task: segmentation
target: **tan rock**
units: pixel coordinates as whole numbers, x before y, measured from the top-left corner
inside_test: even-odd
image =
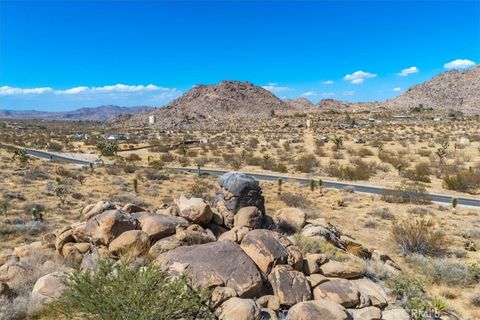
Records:
[[[183,245],[183,243],[177,239],[175,235],[174,235],[167,237],[160,240],[156,242],[151,246],[148,254],[150,258],[154,259],[156,258],[161,254],[174,249],[178,247]]]
[[[253,229],[261,228],[263,223],[263,214],[258,208],[253,206],[243,207],[235,214],[234,219],[234,227],[244,227],[248,228]]]
[[[62,281],[62,277],[66,275],[61,272],[53,272],[42,277],[37,280],[32,291],[31,297],[33,303],[34,301],[37,306],[38,304],[43,305],[48,304],[59,299],[64,291],[65,287]]]
[[[274,295],[265,295],[257,299],[257,303],[263,308],[267,308],[272,310],[275,311],[279,311],[280,309],[280,301],[278,297]]]
[[[220,241],[225,240],[229,240],[237,243],[241,243],[247,233],[251,231],[251,229],[244,227],[234,227],[232,229],[221,234],[218,239]]]
[[[328,300],[311,300],[313,301],[302,302],[297,304],[290,308],[287,315],[286,320],[311,320],[315,319],[322,320],[347,320],[350,318],[345,308],[340,305]]]
[[[359,267],[349,265],[338,261],[330,260],[320,266],[320,272],[324,275],[328,277],[336,277],[349,279],[359,277],[362,273],[362,269]]]
[[[216,287],[211,291],[210,306],[211,308],[215,309],[228,299],[234,297],[236,297],[236,292],[234,289],[226,287]]]
[[[108,249],[112,254],[125,253],[134,256],[138,256],[148,252],[150,245],[150,239],[147,233],[140,230],[130,230],[124,232],[110,243]]]
[[[310,283],[311,288],[314,288],[320,284],[326,282],[330,280],[330,278],[320,274],[311,274],[307,279]]]
[[[142,212],[131,215],[138,220],[140,224],[140,228],[149,235],[152,241],[156,241],[169,236],[174,235],[178,226],[184,227],[188,227],[188,222],[186,219],[169,215]]]
[[[77,263],[81,263],[81,262],[83,258],[82,254],[79,249],[75,246],[75,243],[71,242],[69,242],[64,245],[63,246],[61,252],[60,252],[65,259],[69,262]]]
[[[268,278],[273,290],[275,296],[277,296],[281,305],[288,306],[292,306],[300,302],[307,301],[311,299],[312,294],[311,289],[303,273],[295,270],[291,266],[285,265],[280,265],[273,268]]]
[[[44,248],[48,248],[55,249],[56,235],[52,232],[51,232],[43,235],[41,239],[41,243]]]
[[[83,216],[84,214],[84,220],[88,220],[97,215],[102,213],[107,210],[110,210],[115,209],[115,205],[109,202],[101,201],[100,201],[96,203],[97,204],[86,206],[82,212]]]
[[[369,279],[365,278],[361,278],[359,279],[355,279],[351,280],[358,288],[361,293],[369,298],[372,305],[379,308],[382,308],[386,306],[388,302],[387,296],[384,290],[380,286]]]
[[[160,254],[155,261],[155,263],[167,269],[175,262],[189,265],[186,272],[191,280],[194,287],[211,288],[217,286],[228,287],[234,289],[239,297],[246,298],[255,297],[259,295],[262,289],[262,278],[254,263],[242,250],[238,244],[230,241],[218,241],[209,243],[197,245],[179,247],[170,251]]]
[[[320,272],[320,266],[328,261],[328,256],[324,254],[308,254],[304,257],[303,264],[303,272],[308,275],[314,274]]]
[[[126,231],[137,229],[138,221],[129,215],[118,210],[108,210],[91,218],[87,222],[85,230],[87,236],[90,238],[91,242],[99,244],[108,245],[114,239]]]
[[[82,221],[82,222],[75,223],[71,225],[72,233],[73,239],[74,237],[75,242],[88,242],[89,240],[88,235],[87,237],[85,229],[86,227],[86,221]]]
[[[186,229],[188,230],[177,230],[175,237],[180,241],[187,245],[201,244],[216,241],[216,239],[213,235],[206,232],[205,231],[201,232],[201,231],[190,230]]]
[[[199,198],[192,198],[188,199],[184,196],[180,196],[179,198],[175,200],[175,203],[178,208],[179,216],[184,218],[190,222],[202,225],[203,224],[207,224],[213,218],[213,213],[210,207],[203,199]]]
[[[380,309],[376,307],[371,306],[366,308],[358,309],[350,309],[348,310],[352,316],[354,320],[381,320],[382,318],[382,313]]]
[[[287,207],[279,210],[274,213],[273,217],[274,221],[278,224],[285,223],[290,226],[296,231],[301,231],[306,221],[306,215],[304,211],[300,209],[291,207]]]
[[[12,290],[11,292],[10,288],[7,283],[1,282],[0,283],[0,297],[7,297],[7,298],[11,296],[12,294]]]
[[[382,319],[385,320],[410,320],[410,317],[407,312],[403,309],[399,308],[395,308],[395,309],[386,310],[382,311]]]
[[[232,297],[223,303],[216,311],[219,320],[259,320],[261,314],[260,309],[258,305],[254,300],[250,299],[244,299],[236,297]]]
[[[139,206],[132,203],[126,203],[122,209],[122,211],[129,213],[144,212],[145,212],[145,209]]]
[[[357,288],[357,286],[348,280],[339,278],[337,279],[331,279],[330,281],[322,283],[315,287],[313,291],[314,296],[315,300],[324,299],[332,301],[336,303],[340,304],[345,307],[356,307],[360,302],[360,294]]]
[[[28,244],[17,247],[15,247],[13,251],[13,255],[18,256],[16,257],[22,258],[34,255],[43,248],[41,241],[38,241]]]
[[[63,247],[66,243],[75,242],[75,240],[73,237],[73,230],[71,229],[69,229],[64,232],[60,234],[56,237],[55,247],[58,252],[62,252],[62,249]]]

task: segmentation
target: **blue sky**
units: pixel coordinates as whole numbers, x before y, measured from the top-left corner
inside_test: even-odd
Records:
[[[294,2],[214,1],[210,2],[126,1],[50,1],[5,1],[0,1],[0,109],[35,109],[56,111],[107,104],[161,106],[198,83],[212,84],[226,79],[249,81],[267,88],[280,97],[306,96],[315,102],[323,98],[333,98],[351,101],[383,100],[394,97],[410,87],[448,69],[469,67],[480,61],[480,1],[403,1],[322,1]]]

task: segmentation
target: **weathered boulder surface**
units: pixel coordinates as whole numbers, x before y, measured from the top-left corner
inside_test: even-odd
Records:
[[[203,199],[199,198],[192,198],[188,199],[182,195],[174,201],[178,209],[179,216],[193,223],[202,225],[209,223],[213,216],[213,213],[209,205]]]
[[[290,308],[287,315],[286,320],[311,320],[315,319],[336,320],[346,320],[350,319],[349,315],[345,308],[338,304],[331,301],[325,300],[311,300],[313,301],[302,302],[297,304]]]
[[[259,208],[252,206],[244,207],[239,210],[234,217],[234,227],[245,227],[253,229],[261,228],[263,224],[263,220],[264,216],[263,212],[258,209]]]
[[[285,265],[280,265],[275,267],[274,267],[268,278],[274,293],[279,299],[279,303],[284,306],[292,306],[300,302],[311,300],[312,294],[310,286],[306,279],[305,275],[299,271],[293,270],[291,266]]]
[[[234,289],[239,297],[244,298],[248,298],[256,296],[261,292],[262,286],[262,278],[253,261],[242,250],[239,245],[231,241],[218,241],[205,244],[179,247],[159,255],[155,262],[167,268],[176,262],[186,265],[185,271],[191,279],[194,286],[198,287],[213,288],[217,286],[228,287]]]
[[[385,320],[410,320],[410,317],[408,313],[403,309],[399,308],[394,308],[396,309],[391,309],[383,311],[382,312],[382,319]]]
[[[108,249],[111,253],[115,254],[123,252],[123,253],[127,253],[133,256],[138,256],[143,254],[149,250],[150,244],[150,240],[149,236],[146,232],[139,230],[128,230],[121,234],[109,244]]]
[[[286,207],[288,208],[283,208],[275,212],[273,216],[273,220],[278,224],[285,224],[292,228],[296,231],[301,231],[305,223],[306,219],[306,215],[304,211],[300,209],[291,207]]]
[[[355,279],[351,280],[358,288],[361,293],[369,298],[372,305],[376,307],[382,308],[386,306],[388,302],[386,293],[379,285],[375,283],[371,280],[366,278],[359,279]]]
[[[182,217],[178,217],[169,215],[152,213],[144,212],[139,212],[131,215],[139,221],[141,230],[147,233],[150,237],[152,241],[156,241],[161,239],[175,234],[177,226],[186,227],[188,226],[188,221]]]
[[[31,296],[32,300],[35,304],[44,305],[52,302],[60,298],[65,288],[61,278],[65,276],[65,274],[61,272],[53,272],[42,277],[38,279],[33,288]]]
[[[277,265],[288,264],[298,270],[302,268],[303,264],[303,259],[300,252],[294,248],[297,248],[286,237],[274,231],[262,229],[257,229],[249,232],[244,238],[241,243],[241,247],[264,274],[269,274],[272,268]]]
[[[85,231],[86,235],[90,238],[91,242],[106,245],[125,231],[137,229],[138,225],[138,220],[131,216],[118,210],[108,210],[89,219],[86,224]]]
[[[348,265],[348,264],[332,260],[320,265],[319,269],[322,274],[328,277],[336,277],[349,279],[358,277],[361,275],[362,271],[360,267]]]
[[[358,309],[350,309],[348,310],[349,312],[352,316],[354,320],[381,320],[382,318],[382,314],[381,310],[376,307],[371,306],[369,307]]]
[[[313,293],[316,300],[320,299],[324,299],[332,301],[341,305],[345,307],[356,307],[360,302],[360,294],[357,288],[357,286],[348,280],[344,279],[331,279],[331,280],[320,284],[314,288]]]
[[[219,320],[260,320],[261,311],[259,306],[254,300],[250,299],[244,299],[236,297],[232,297],[223,303],[216,311]]]
[[[116,208],[114,204],[107,201],[100,201],[95,204],[90,205],[84,208],[82,212],[83,215],[85,220],[88,220],[93,217],[107,210],[111,210]]]

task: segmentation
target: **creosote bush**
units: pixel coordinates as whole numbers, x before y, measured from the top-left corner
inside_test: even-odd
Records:
[[[395,222],[392,227],[391,233],[394,240],[405,254],[417,253],[429,256],[436,256],[445,253],[447,248],[447,241],[446,236],[442,231],[434,229],[434,224],[429,219],[407,219],[405,220]]]
[[[127,319],[146,320],[161,319],[215,319],[210,310],[202,301],[202,293],[198,293],[190,287],[186,278],[182,277],[171,279],[157,267],[151,264],[118,263],[114,265],[110,262],[102,261],[96,273],[77,270],[63,280],[66,287],[61,299],[52,306],[51,313],[56,314],[62,314],[68,317],[76,317],[108,320]]]

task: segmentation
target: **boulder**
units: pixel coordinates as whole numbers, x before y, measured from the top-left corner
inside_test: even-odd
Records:
[[[66,275],[61,272],[53,272],[42,277],[37,280],[32,291],[31,296],[31,300],[36,306],[41,305],[45,305],[59,299],[61,296],[65,287],[62,281],[62,277]]]
[[[210,297],[210,307],[214,309],[215,309],[228,299],[234,297],[236,297],[236,292],[234,289],[226,287],[215,287],[212,291]]]
[[[309,281],[311,288],[314,288],[320,284],[325,282],[330,281],[330,278],[320,274],[312,274],[306,279]]]
[[[107,210],[110,210],[115,209],[115,205],[107,201],[100,201],[96,203],[97,204],[86,206],[82,212],[83,215],[85,220],[88,220],[97,215],[102,213]]]
[[[74,237],[75,242],[88,242],[89,240],[88,235],[87,237],[85,229],[86,227],[86,221],[81,222],[75,223],[71,225],[72,233],[73,239]]]
[[[144,212],[145,210],[145,209],[139,206],[132,203],[126,203],[122,209],[122,211],[129,213]]]
[[[215,313],[217,314],[219,320],[260,320],[261,311],[259,306],[254,300],[250,299],[244,299],[236,297],[232,297],[226,301],[217,309]]]
[[[234,215],[242,208],[252,206],[256,207],[263,213],[265,213],[264,198],[258,182],[252,177],[242,173],[231,172],[223,175],[219,180],[222,190],[213,200],[213,206],[223,217],[223,224],[231,229],[234,225]]]
[[[302,229],[305,224],[306,219],[306,215],[304,211],[300,209],[291,207],[286,207],[288,208],[283,208],[275,212],[273,219],[275,223],[280,224],[285,224],[290,227],[297,232],[302,230]]]
[[[263,219],[264,213],[257,208],[253,206],[244,207],[239,210],[234,217],[234,227],[244,227],[252,229],[257,229],[262,227],[263,223]]]
[[[95,246],[89,253],[85,254],[82,260],[80,265],[80,269],[83,271],[87,271],[96,272],[98,269],[100,265],[101,258],[98,250]]]
[[[257,303],[263,308],[267,308],[272,310],[275,311],[279,311],[280,309],[280,301],[278,297],[279,296],[271,295],[266,295],[257,299]]]
[[[5,283],[0,281],[0,299],[1,297],[5,297],[10,298],[8,297],[12,296],[12,290],[11,292],[9,285]]]
[[[188,230],[177,230],[175,237],[180,241],[186,245],[202,244],[205,243],[212,242],[216,241],[216,238],[211,234],[204,231],[203,232],[199,231],[191,230],[186,229]]]
[[[28,257],[34,255],[40,250],[42,250],[43,246],[41,241],[36,241],[29,244],[24,245],[20,246],[14,248],[13,253],[13,255],[18,256],[16,257],[23,258]]]
[[[71,229],[69,229],[64,232],[60,234],[56,237],[55,247],[57,251],[61,253],[63,247],[66,243],[75,242],[75,240],[73,236],[73,230]]]
[[[230,230],[220,235],[218,239],[220,241],[225,240],[229,240],[237,243],[241,243],[247,233],[251,231],[251,229],[244,227],[235,227]]]
[[[91,242],[108,246],[111,241],[126,231],[137,229],[139,223],[136,219],[129,215],[118,210],[108,210],[89,219],[86,224],[85,233],[90,238]]]
[[[306,254],[303,261],[303,272],[308,275],[314,274],[320,272],[320,266],[328,261],[328,256],[325,254]]]
[[[51,232],[49,233],[47,233],[42,236],[41,241],[42,246],[45,248],[55,249],[56,237],[55,233]]]
[[[204,199],[198,198],[192,198],[188,199],[182,195],[177,200],[176,198],[175,203],[178,208],[179,216],[184,218],[190,222],[201,225],[209,223],[213,216],[213,213],[210,207]]]
[[[230,241],[218,241],[205,244],[179,247],[159,255],[155,261],[155,263],[160,265],[167,269],[175,262],[187,265],[186,269],[186,273],[190,278],[194,287],[212,288],[218,286],[228,287],[234,289],[238,296],[242,298],[248,298],[258,296],[262,288],[262,278],[253,261],[242,250],[238,244]]]
[[[163,253],[174,249],[183,245],[181,241],[177,239],[175,235],[174,235],[167,237],[160,240],[151,246],[148,254],[150,258],[154,259],[158,257],[159,255]]]
[[[375,283],[371,280],[366,278],[357,279],[351,280],[358,288],[361,293],[366,296],[370,299],[371,305],[376,307],[381,308],[385,307],[388,303],[387,296],[385,292],[379,285]]]
[[[330,260],[320,266],[320,272],[324,275],[328,277],[332,277],[345,278],[347,279],[359,277],[362,273],[362,269],[359,267],[349,265],[338,261]]]
[[[61,254],[69,263],[73,263],[77,264],[81,263],[81,262],[83,258],[82,254],[79,249],[74,245],[76,244],[72,242],[68,242],[63,246],[61,250]]]
[[[371,306],[366,308],[358,309],[350,309],[348,310],[349,312],[352,316],[354,320],[381,320],[382,318],[382,314],[381,310],[376,307]]]
[[[148,234],[140,230],[130,230],[124,232],[110,243],[108,247],[109,252],[114,254],[123,253],[127,253],[135,257],[141,255],[145,253],[149,250],[150,244],[150,239]]]
[[[248,233],[241,242],[241,247],[246,254],[250,257],[264,274],[269,274],[271,269],[275,266],[282,264],[288,264],[292,266],[296,269],[301,268],[303,260],[300,252],[287,238],[280,234],[270,230],[260,229],[249,231]],[[289,250],[287,249],[293,247]]]
[[[326,299],[334,302],[340,304],[345,307],[356,307],[360,302],[360,294],[358,290],[356,285],[350,281],[345,279],[331,279],[331,280],[320,284],[314,288],[313,293],[315,300],[322,299]]]
[[[280,265],[273,268],[268,278],[273,290],[275,296],[279,297],[279,301],[282,306],[292,306],[300,302],[307,301],[311,299],[312,294],[311,289],[303,273],[292,269],[292,267],[287,265]]]
[[[161,239],[175,234],[177,226],[186,227],[188,226],[188,221],[183,218],[169,215],[141,212],[132,214],[133,217],[139,221],[141,230],[147,233],[150,237],[152,241],[156,241]]]
[[[311,300],[313,301],[302,302],[297,304],[290,308],[287,315],[286,320],[310,320],[315,319],[324,320],[349,320],[350,318],[348,313],[345,308],[338,304],[331,301],[325,300]]]

